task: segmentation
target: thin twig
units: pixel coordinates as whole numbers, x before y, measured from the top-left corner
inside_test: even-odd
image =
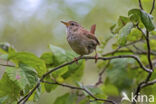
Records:
[[[121,53],[132,53],[138,55],[146,55],[148,53],[144,50],[139,51],[125,50],[119,50],[115,52],[116,54]],[[151,55],[152,55],[156,56],[156,52],[155,51],[151,51]],[[107,52],[107,55],[110,55],[113,53],[111,52],[108,54]],[[104,54],[104,56],[105,56],[105,55]]]
[[[95,86],[96,86],[100,85],[103,81],[102,80],[102,76],[107,68],[110,64],[110,61],[108,61],[108,62],[103,69],[99,74],[99,76],[98,80],[95,84]]]
[[[149,32],[148,31],[146,32],[147,38],[146,40],[147,44],[147,51],[148,49],[147,53],[148,51],[147,55],[149,63],[151,69],[153,70],[153,67],[151,57],[151,50],[149,37]]]
[[[152,7],[150,13],[151,15],[155,7],[155,0],[153,0]]]
[[[141,82],[138,86],[135,94],[135,98],[137,101],[138,95],[138,94],[142,88],[146,87],[150,85],[152,85],[156,83],[156,80],[152,80],[154,81],[150,81],[144,82],[146,81]],[[135,100],[133,103],[134,104],[136,104]],[[148,76],[149,76],[149,75],[148,74]]]
[[[57,83],[59,82],[54,82],[42,81],[43,83],[52,84],[61,85],[59,86],[66,87],[72,89],[74,89],[81,90],[85,92],[91,97],[95,100],[98,101],[108,102],[112,104],[116,104],[114,101],[102,99],[98,98],[95,96],[89,91],[85,88],[83,86],[83,88],[69,85],[65,84]]]
[[[137,40],[129,43],[121,47],[119,47],[116,49],[110,52],[103,54],[101,55],[104,56],[105,56],[113,54],[117,52],[118,50],[119,52],[119,49],[127,47],[135,44],[139,42],[143,41],[142,37],[140,40]]]
[[[141,10],[143,10],[143,6],[142,5],[141,0],[139,0],[139,6]]]
[[[146,52],[144,51],[143,50],[139,48],[134,44],[133,47],[140,52]]]
[[[60,69],[61,68],[71,64],[75,63],[74,59],[73,61],[69,62],[66,63],[52,69],[43,75],[40,80],[32,90],[20,100],[19,99],[18,104],[20,104],[23,100],[23,103],[21,104],[25,104],[25,103],[33,93],[40,85],[40,84],[44,79],[44,78],[53,72]],[[139,64],[140,68],[141,68],[147,72],[152,72],[152,70],[145,67],[137,56],[133,55],[121,55],[117,56],[105,57],[98,57],[98,60],[110,60],[120,58],[132,58]],[[78,57],[77,59],[78,61],[84,59],[94,59],[95,61],[95,57],[89,56],[85,56],[87,57]]]
[[[146,31],[146,37],[147,51],[147,56],[149,64],[150,69],[153,70],[153,67],[151,57],[151,51],[149,39],[149,33],[150,32]],[[149,79],[150,80],[152,73],[153,72],[149,72],[149,73],[145,80],[139,83],[138,87],[137,88],[135,93],[136,97],[135,97],[137,100],[138,96],[138,95],[142,88],[141,86],[144,84],[148,83]],[[133,103],[134,104],[136,104],[135,100]]]
[[[148,85],[152,85],[156,83],[156,80],[152,80],[154,81],[150,81],[141,85],[142,89],[144,87],[150,86]]]
[[[146,38],[147,48],[147,56],[149,64],[150,69],[153,70],[153,67],[151,57],[151,51],[149,39],[149,33],[147,30],[146,34]],[[138,96],[139,92],[140,92],[142,87],[141,86],[147,83],[148,83],[149,79],[150,80],[152,73],[153,72],[149,72],[149,73],[145,80],[139,83],[139,84],[135,93],[136,97],[135,97],[137,100]],[[135,100],[133,103],[134,104],[136,104]]]
[[[23,100],[23,103],[21,104],[25,104],[26,102],[36,89],[39,88],[40,84],[40,82],[38,82],[34,88],[29,92],[31,93],[29,93],[17,102],[17,104],[20,104]]]
[[[16,67],[14,65],[2,64],[0,64],[0,66],[11,67]]]
[[[137,66],[133,66],[135,67],[130,68],[136,70],[136,69],[140,68]],[[149,64],[148,64],[144,66],[147,66],[145,67],[149,68]],[[156,65],[156,62],[151,63],[154,65]]]
[[[137,28],[142,34],[145,39],[147,38],[145,33],[144,32],[138,25],[138,23],[136,26]]]
[[[153,66],[151,58],[151,52],[150,43],[149,36],[149,32],[150,31],[146,30],[146,37],[147,51],[147,56],[149,64],[150,69],[153,70]],[[149,73],[145,80],[140,83],[139,84],[135,93],[136,98],[135,96],[136,100],[138,97],[139,92],[140,92],[143,87],[143,86],[147,86],[151,84],[146,84],[150,82],[149,81],[152,75],[152,72],[149,72]],[[155,6],[155,0],[153,0],[153,3],[150,13],[151,15],[153,11]],[[141,3],[141,1],[139,0],[139,3],[140,9],[143,9]],[[134,104],[136,104],[135,100],[133,103]]]

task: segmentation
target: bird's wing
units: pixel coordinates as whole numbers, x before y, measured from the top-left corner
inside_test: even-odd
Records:
[[[96,26],[96,24],[94,24],[91,26],[90,33],[95,34]]]
[[[87,38],[92,39],[96,41],[99,46],[100,44],[100,43],[97,38],[96,38],[94,34],[90,33],[89,31],[83,30],[83,36],[84,34]]]

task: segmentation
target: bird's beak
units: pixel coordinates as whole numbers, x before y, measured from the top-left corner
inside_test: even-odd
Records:
[[[61,23],[62,23],[68,27],[70,24],[67,22],[61,21]]]

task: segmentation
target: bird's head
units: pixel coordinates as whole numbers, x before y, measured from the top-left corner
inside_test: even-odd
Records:
[[[71,29],[74,30],[78,28],[79,27],[81,26],[76,22],[74,21],[70,21],[66,22],[62,21],[60,22],[63,23],[65,26],[66,24],[67,29]]]

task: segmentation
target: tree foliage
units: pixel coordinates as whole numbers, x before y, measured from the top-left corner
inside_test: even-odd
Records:
[[[41,94],[46,92],[49,93],[55,90],[59,86],[66,87],[74,91],[69,91],[61,96],[57,97],[54,104],[88,104],[86,103],[95,104],[102,104],[106,102],[114,104],[116,99],[109,99],[112,97],[121,97],[121,93],[124,91],[130,95],[133,90],[137,97],[139,93],[148,95],[152,94],[156,97],[156,85],[148,86],[156,83],[155,78],[156,73],[154,70],[156,52],[155,45],[156,42],[155,37],[155,33],[156,33],[152,14],[147,12],[141,8],[142,9],[133,9],[129,10],[127,16],[119,16],[117,23],[111,26],[110,31],[114,34],[101,42],[102,44],[99,48],[100,51],[97,53],[101,56],[98,61],[97,66],[100,70],[99,77],[98,81],[93,85],[84,85],[80,82],[83,75],[85,64],[86,59],[94,59],[94,57],[87,57],[79,58],[77,63],[73,62],[74,57],[78,57],[78,55],[73,52],[67,51],[61,48],[51,44],[49,46],[49,51],[44,53],[40,57],[34,54],[29,52],[20,52],[14,49],[13,46],[8,43],[0,43],[0,58],[5,61],[10,62],[7,64],[0,64],[0,65],[5,66],[5,71],[0,81],[0,104],[9,104],[24,103],[28,101],[26,100],[37,102]],[[107,53],[103,53],[103,51],[110,40],[115,40],[112,46],[113,51]],[[149,71],[145,69],[151,69]],[[105,76],[103,79],[103,73]]]

